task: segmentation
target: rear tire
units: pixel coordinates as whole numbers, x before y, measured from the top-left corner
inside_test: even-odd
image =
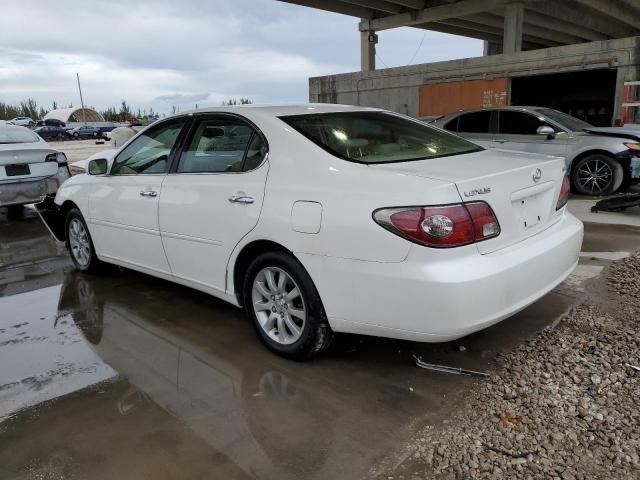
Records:
[[[588,155],[578,161],[573,168],[571,178],[571,182],[573,187],[576,192],[584,195],[593,195],[600,196],[609,195],[618,191],[620,188],[624,179],[624,170],[621,164],[613,158],[604,154],[597,153]]]
[[[318,293],[309,275],[298,261],[290,255],[282,252],[270,252],[258,256],[250,265],[244,280],[243,299],[246,313],[254,325],[257,335],[269,350],[283,357],[299,361],[308,359],[321,352],[329,346],[333,338],[333,333],[329,325]]]
[[[72,261],[76,269],[84,273],[95,273],[100,269],[101,263],[98,259],[95,253],[95,249],[86,223],[79,209],[75,208],[68,212],[65,225],[66,241],[67,250],[69,250]]]

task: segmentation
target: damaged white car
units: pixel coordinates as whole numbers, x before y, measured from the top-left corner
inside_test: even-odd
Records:
[[[55,195],[62,182],[70,177],[67,165],[67,159],[65,155],[52,148],[38,135],[27,128],[19,126],[0,124],[0,207],[8,207],[11,215],[19,213],[23,205],[43,201],[46,195]]]

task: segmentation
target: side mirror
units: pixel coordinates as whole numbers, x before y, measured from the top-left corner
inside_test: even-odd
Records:
[[[87,171],[89,175],[105,175],[108,170],[108,163],[106,159],[94,159],[89,162]]]
[[[537,132],[535,132],[539,135],[543,135],[546,136],[548,140],[551,140],[555,138],[555,132],[553,128],[549,126],[545,125],[538,127]]]

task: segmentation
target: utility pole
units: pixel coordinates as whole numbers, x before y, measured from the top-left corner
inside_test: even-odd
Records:
[[[79,75],[79,73],[77,73],[77,80],[79,91],[81,103],[81,106],[83,114],[83,120],[86,126],[86,113],[84,107],[83,99],[80,82]]]

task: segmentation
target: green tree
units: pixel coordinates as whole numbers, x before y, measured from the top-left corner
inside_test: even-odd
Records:
[[[119,117],[120,121],[127,121],[131,116],[131,111],[125,100],[122,100],[122,101],[119,113]]]

